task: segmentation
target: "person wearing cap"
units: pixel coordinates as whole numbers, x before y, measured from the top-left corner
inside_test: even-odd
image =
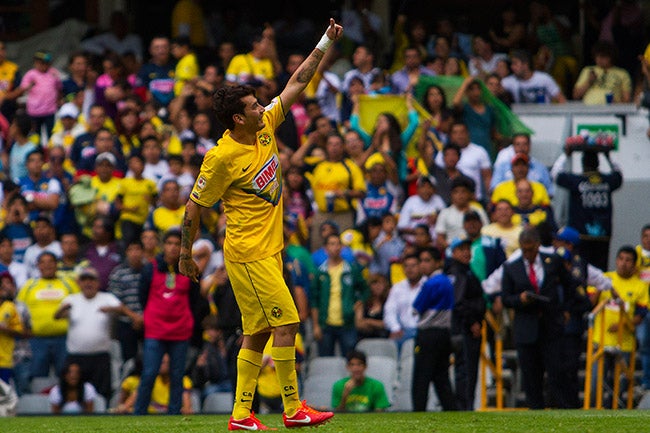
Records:
[[[512,166],[512,160],[516,154],[523,153],[529,157],[527,178],[536,182],[542,183],[551,197],[553,196],[555,187],[550,175],[549,171],[545,164],[531,155],[531,136],[527,133],[515,133],[512,138],[512,144],[500,150],[494,163],[494,171],[490,186],[491,191],[500,183],[513,177]]]
[[[465,213],[470,210],[474,210],[479,214],[484,225],[487,225],[489,221],[487,215],[483,209],[479,204],[472,201],[474,196],[475,186],[474,182],[469,178],[465,176],[459,176],[452,181],[451,188],[451,205],[443,209],[438,216],[435,227],[436,239],[436,245],[440,248],[446,248],[451,239],[462,237],[466,235],[463,229],[463,218]]]
[[[399,220],[397,227],[400,233],[408,241],[412,243],[415,227],[420,224],[425,224],[431,227],[435,226],[438,215],[446,206],[443,200],[436,193],[436,180],[431,176],[420,176],[417,181],[417,194],[407,198],[402,207]]]
[[[62,88],[62,84],[59,71],[55,68],[51,66],[53,60],[52,53],[44,50],[39,50],[34,55],[34,67],[26,72],[21,81],[20,86],[11,92],[10,99],[15,98],[27,93],[26,111],[34,123],[35,130],[40,134],[41,129],[44,125],[46,137],[49,137],[54,126],[55,114],[57,112],[59,95]]]
[[[32,334],[30,341],[32,356],[30,371],[30,377],[49,377],[51,364],[53,365],[57,374],[62,370],[66,356],[66,334],[68,327],[68,322],[55,320],[54,316],[64,298],[69,295],[80,291],[76,282],[57,275],[57,258],[51,251],[43,251],[37,258],[36,264],[38,276],[29,279],[19,291],[16,300],[25,304],[31,317],[32,327]]]
[[[530,157],[524,153],[517,153],[511,160],[511,167],[512,178],[502,181],[494,187],[490,200],[492,206],[500,200],[509,200],[514,206],[518,205],[516,194],[516,184],[519,180],[528,178]],[[529,179],[533,192],[533,205],[550,206],[550,200],[548,192],[542,183],[534,181]]]
[[[366,186],[367,190],[366,194],[362,200],[357,217],[357,223],[361,223],[368,218],[380,218],[387,213],[398,214],[398,201],[402,194],[401,188],[389,180],[387,164],[383,156],[378,153],[373,153],[367,160],[364,167],[366,171]]]
[[[57,112],[57,118],[60,120],[61,126],[58,131],[55,129],[52,134],[48,143],[48,147],[60,146],[66,150],[66,155],[69,154],[74,143],[76,137],[86,132],[86,128],[78,119],[80,115],[79,108],[72,102],[67,102],[61,106]]]
[[[486,309],[486,304],[480,282],[471,269],[470,264],[472,256],[472,240],[467,237],[453,239],[449,246],[450,256],[448,260],[445,273],[453,283],[454,289],[454,305],[452,315],[452,325],[451,330],[452,340],[461,343],[453,345],[456,360],[455,367],[455,385],[457,410],[474,410],[474,398],[477,378],[481,339],[481,326]]]
[[[53,211],[57,209],[60,204],[61,197],[65,194],[58,180],[50,178],[45,174],[43,168],[45,161],[45,155],[43,149],[38,147],[26,155],[27,176],[19,178],[17,183],[28,204],[29,214],[29,220],[34,221],[40,215],[53,216]]]
[[[117,198],[120,191],[122,179],[116,177],[114,173],[117,162],[115,155],[110,152],[101,152],[95,159],[95,175],[91,177],[90,185],[95,191],[95,195],[93,205],[87,210],[89,218],[87,219],[88,226],[82,227],[82,233],[88,237],[92,236],[91,226],[93,218],[100,216],[109,218],[116,220],[119,215],[119,210]],[[100,132],[97,137],[101,140],[108,139],[108,135],[104,132]]]
[[[100,275],[93,267],[88,266],[79,270],[78,282],[81,292],[69,295],[63,299],[54,315],[55,320],[67,319],[68,323],[66,342],[67,357],[65,362],[78,364],[84,376],[107,401],[111,398],[111,361],[110,356],[112,321],[113,315],[120,314],[136,317],[134,313],[123,304],[112,293],[100,292]]]
[[[525,228],[518,237],[522,255],[514,260],[504,262],[502,274],[502,300],[505,307],[514,309],[513,335],[521,370],[527,406],[532,409],[542,409],[563,401],[565,372],[562,357],[562,338],[567,316],[575,294],[580,282],[573,277],[560,256],[556,254],[547,254],[540,251],[540,234],[536,228]],[[544,376],[546,372],[550,399],[547,405],[544,398]]]
[[[562,347],[565,370],[565,375],[563,391],[563,398],[559,403],[560,408],[575,409],[580,407],[579,393],[580,385],[578,374],[580,367],[580,358],[584,348],[582,338],[586,329],[586,324],[583,318],[585,313],[591,310],[592,306],[588,291],[592,293],[611,290],[612,284],[611,280],[605,276],[601,270],[590,264],[577,253],[577,246],[580,242],[580,237],[577,230],[568,226],[564,226],[555,233],[553,244],[557,254],[564,259],[566,266],[570,267],[571,273],[580,283],[569,307],[570,318],[565,325],[562,341]]]
[[[574,173],[566,166],[566,162],[570,159],[573,149],[565,146],[565,151],[558,158],[554,164],[551,173],[557,185],[567,190],[570,196],[568,200],[568,217],[567,224],[577,230],[581,236],[581,242],[579,248],[581,255],[590,263],[604,271],[608,269],[609,254],[612,231],[613,199],[613,193],[623,185],[623,174],[621,168],[610,159],[609,152],[603,154],[610,167],[610,172],[605,174],[599,171],[599,154],[595,152],[582,152],[582,173]]]

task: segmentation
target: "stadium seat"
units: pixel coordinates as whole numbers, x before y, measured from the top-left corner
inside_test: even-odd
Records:
[[[218,392],[216,393],[212,393],[207,396],[204,401],[202,411],[204,413],[216,414],[223,413],[229,413],[232,411],[233,403],[233,394],[230,392]]]
[[[378,380],[383,383],[389,402],[394,403],[394,392],[397,384],[398,372],[397,363],[396,359],[388,356],[368,356],[367,361],[368,367],[366,371],[367,376]]]
[[[190,396],[192,409],[193,413],[197,414],[201,412],[201,396],[200,392],[196,389],[192,389],[190,392]]]
[[[346,360],[342,357],[318,357],[311,360],[308,365],[307,377],[304,382],[303,390],[303,396],[312,407],[319,408],[331,408],[332,385],[338,380],[348,375],[346,368]]]
[[[383,356],[390,357],[396,360],[398,359],[398,355],[397,346],[393,340],[381,338],[367,338],[359,341],[356,346],[356,349],[365,353],[367,357],[372,356]]]
[[[112,339],[110,349],[110,355],[111,375],[112,381],[111,386],[111,390],[119,390],[121,385],[120,374],[122,366],[122,359],[121,348],[120,344],[118,340]]]
[[[16,408],[16,415],[51,414],[51,407],[49,401],[49,396],[44,394],[24,394],[19,399]]]
[[[50,388],[51,388],[59,382],[59,378],[55,376],[48,376],[46,377],[35,377],[31,379],[30,386],[30,392],[33,394],[39,394],[48,392]]]
[[[414,355],[414,339],[409,339],[403,343],[399,359],[398,372],[398,381],[397,386],[394,392],[394,402],[390,409],[392,411],[412,411],[412,396],[411,398]]]

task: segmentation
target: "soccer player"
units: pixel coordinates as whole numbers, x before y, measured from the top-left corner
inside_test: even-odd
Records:
[[[315,411],[299,400],[295,361],[295,338],[299,325],[298,312],[282,275],[283,223],[281,170],[274,131],[284,119],[290,107],[310,81],[329,46],[342,35],[342,27],[330,18],[329,27],[314,50],[292,75],[283,91],[266,108],[259,104],[251,87],[245,86],[226,87],[218,90],[214,97],[215,116],[227,129],[217,146],[207,152],[199,175],[187,203],[182,229],[182,241],[179,268],[183,274],[196,280],[199,274],[198,267],[192,259],[192,244],[198,231],[201,209],[211,207],[217,200],[222,199],[227,219],[227,233],[224,248],[225,263],[242,316],[244,337],[237,364],[238,374],[233,412],[228,425],[229,430],[269,430],[254,416],[251,406],[262,361],[264,347],[272,332],[275,340],[271,351],[282,392],[284,408],[283,420],[286,427],[299,427],[320,424],[332,417],[334,413]]]

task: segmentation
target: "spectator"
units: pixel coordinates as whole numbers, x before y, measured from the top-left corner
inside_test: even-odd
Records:
[[[358,339],[361,340],[365,338],[388,338],[388,332],[383,321],[384,311],[384,307],[390,288],[389,280],[385,276],[378,274],[370,274],[368,278],[368,283],[370,290],[370,294],[366,302],[355,304],[355,326],[357,330]]]
[[[641,358],[643,373],[641,384],[645,390],[650,389],[650,318],[647,314],[642,323],[637,326],[637,336],[639,344],[638,348]],[[641,229],[640,243],[635,248],[638,257],[637,266],[639,274],[639,278],[647,284],[650,284],[650,225],[646,224]]]
[[[594,343],[605,348],[605,360],[604,383],[611,387],[613,381],[614,365],[619,355],[629,363],[630,353],[634,349],[635,341],[635,328],[641,324],[647,313],[648,301],[648,284],[639,279],[636,266],[638,257],[634,247],[626,245],[619,248],[617,253],[615,270],[607,272],[604,275],[612,280],[612,289],[608,291],[601,291],[592,294],[592,303],[607,302],[607,306],[599,316],[594,324],[594,329],[606,328],[602,341],[599,332],[594,333]],[[598,363],[594,363],[592,389],[596,390],[596,380],[598,376]],[[627,322],[619,332],[619,316],[621,312],[626,315]],[[618,348],[617,352],[612,351],[611,348]]]
[[[479,145],[483,148],[493,157],[496,155],[496,149],[492,141],[498,139],[496,128],[496,114],[490,105],[485,104],[482,95],[482,89],[480,83],[477,79],[470,76],[464,80],[453,98],[453,104],[456,112],[460,113],[460,117],[468,129],[471,142]],[[466,102],[463,102],[463,97],[466,97]]]
[[[128,166],[129,170],[126,177],[120,181],[120,189],[117,195],[119,199],[120,215],[119,220],[123,245],[128,245],[134,240],[139,240],[142,232],[143,226],[147,219],[150,207],[154,205],[154,200],[157,195],[157,190],[155,182],[150,179],[145,179],[143,176],[144,166],[145,168],[144,159],[139,153],[132,153],[128,159]]]
[[[369,289],[356,263],[347,263],[341,256],[342,243],[338,235],[331,234],[325,238],[325,246],[328,258],[319,268],[314,283],[310,289],[311,313],[313,324],[314,339],[318,341],[319,351],[319,356],[333,356],[337,341],[340,348],[340,353],[347,353],[354,348],[357,338],[354,320],[355,316],[354,307],[356,302],[364,302],[367,298]]]
[[[275,50],[274,33],[272,27],[268,27],[262,31],[255,34],[251,41],[251,51],[245,54],[239,54],[233,57],[228,66],[226,72],[226,82],[230,84],[261,84],[273,82],[271,93],[275,94],[276,85],[273,81],[278,73],[282,68],[278,61],[278,66],[273,62],[277,61],[277,54]]]
[[[449,143],[454,144],[460,148],[461,155],[457,165],[458,170],[473,180],[475,184],[475,196],[478,201],[484,200],[488,191],[491,182],[492,172],[490,159],[486,150],[480,146],[470,141],[468,126],[461,122],[455,122],[451,127],[449,138]],[[443,156],[442,152],[437,154],[434,162],[440,167],[444,167]]]
[[[383,383],[373,378],[366,376],[367,363],[365,353],[355,350],[346,354],[347,363],[346,366],[350,376],[339,380],[333,384],[332,393],[332,407],[337,411],[353,412],[357,413],[364,412],[378,412],[383,411],[390,406]]]
[[[529,53],[522,51],[516,51],[511,54],[513,74],[503,79],[502,84],[503,88],[512,94],[515,103],[551,103],[549,102],[565,103],[566,99],[560,88],[553,78],[545,72],[534,71]]]
[[[494,209],[492,213],[492,222],[482,228],[481,233],[488,236],[499,239],[505,251],[507,257],[510,257],[519,247],[518,239],[523,227],[513,223],[513,219],[514,213],[512,204],[507,200],[503,199],[494,204]]]
[[[79,121],[80,115],[79,108],[72,102],[67,102],[61,106],[57,112],[57,117],[60,121],[61,126],[58,130],[54,129],[47,146],[51,147],[60,146],[64,148],[66,157],[69,157],[72,146],[76,137],[86,132],[85,126]]]
[[[515,214],[513,217],[513,223],[517,225],[528,226],[538,226],[545,223],[550,225],[553,230],[557,230],[557,225],[553,214],[553,210],[550,205],[535,204],[535,195],[532,184],[528,179],[521,179],[515,182],[515,187],[516,205],[512,207]]]
[[[400,233],[408,241],[412,243],[416,225],[425,224],[430,227],[434,227],[436,223],[438,215],[446,206],[440,196],[436,194],[437,184],[435,178],[428,176],[421,176],[417,182],[417,194],[407,198],[402,207],[399,220],[397,226]]]
[[[44,151],[39,147],[27,153],[26,158],[27,175],[18,179],[18,184],[28,204],[29,214],[29,221],[35,221],[39,215],[51,217],[54,211],[60,204],[61,196],[65,194],[60,183],[55,179],[50,178],[44,173],[43,168],[45,161]]]
[[[143,49],[141,40],[137,33],[128,33],[128,18],[124,11],[115,11],[111,14],[110,21],[110,30],[82,41],[81,46],[83,50],[98,56],[102,56],[109,52],[115,53],[121,56],[132,52],[138,60],[142,60]]]
[[[60,241],[62,253],[61,257],[57,264],[57,275],[61,277],[65,277],[73,281],[77,281],[79,272],[85,267],[89,265],[88,260],[83,257],[80,250],[79,235],[75,232],[70,233],[64,233],[60,235]]]
[[[161,178],[169,172],[169,166],[167,161],[163,158],[162,151],[162,146],[156,135],[150,135],[142,138],[142,155],[145,161],[143,177],[151,180],[158,184]]]
[[[415,255],[404,256],[402,260],[405,278],[392,286],[387,299],[384,305],[384,323],[386,328],[390,333],[389,337],[395,341],[399,350],[405,341],[415,337],[418,319],[413,313],[413,302],[418,295],[426,278],[422,274],[420,267],[420,259]]]
[[[473,181],[465,176],[454,178],[451,185],[451,205],[441,211],[436,222],[435,230],[436,236],[436,245],[440,248],[446,248],[451,239],[463,237],[465,234],[463,228],[463,218],[465,213],[470,210],[476,211],[480,216],[484,224],[488,225],[488,218],[483,209],[479,205],[471,203],[474,190],[474,185]]]
[[[12,358],[13,369],[12,374],[14,388],[16,393],[19,397],[23,395],[31,392],[30,385],[30,375],[32,354],[29,342],[32,327],[31,322],[31,317],[29,311],[24,303],[16,300],[17,288],[16,284],[10,273],[4,271],[0,273],[0,290],[3,294],[4,300],[11,300],[19,317],[20,322],[22,326],[22,332],[14,340]],[[7,344],[2,346],[7,348],[11,345]],[[9,305],[4,306],[9,308]]]
[[[16,287],[23,287],[28,279],[28,270],[22,261],[14,260],[14,250],[12,240],[5,235],[4,233],[0,232],[0,266],[1,272],[9,272],[14,281],[13,281]]]
[[[435,74],[421,64],[421,56],[417,47],[413,46],[409,46],[404,49],[404,57],[405,63],[403,68],[393,73],[391,77],[392,92],[396,94],[403,94],[411,91],[421,76],[431,76]]]
[[[232,366],[233,350],[232,340],[225,337],[217,315],[210,315],[205,317],[202,324],[205,334],[205,340],[202,349],[197,358],[192,370],[192,382],[195,388],[200,389],[202,397],[204,398],[213,393],[220,392],[232,392],[233,386],[231,381],[232,373],[230,370]]]
[[[138,86],[144,87],[146,91],[146,101],[154,100],[164,108],[170,103],[174,96],[174,80],[173,78],[174,64],[170,57],[170,43],[168,38],[163,36],[157,36],[152,39],[149,47],[149,51],[151,58],[149,62],[143,65],[138,73]]]
[[[69,77],[62,81],[62,94],[63,98],[66,103],[73,103],[67,107],[77,107],[74,103],[80,95],[83,95],[87,85],[87,75],[89,67],[88,64],[88,59],[85,53],[77,51],[70,54],[68,62]],[[63,120],[63,117],[59,111],[59,119]]]
[[[361,170],[355,163],[345,157],[342,137],[335,133],[327,137],[327,159],[317,165],[310,178],[317,210],[312,221],[311,244],[312,252],[320,247],[320,240],[317,235],[317,231],[325,220],[331,220],[337,223],[341,230],[350,229],[354,224],[354,200],[364,198],[366,187]]]
[[[170,402],[175,399],[170,393],[170,389],[172,385],[172,379],[170,365],[170,354],[164,354],[161,359],[160,366],[152,386],[149,405],[146,409],[146,413],[151,414],[168,414]],[[120,402],[117,409],[117,413],[133,413],[137,403],[140,390],[139,385],[141,381],[142,362],[137,359],[136,366],[139,361],[140,365],[134,373],[125,378],[121,385]],[[192,383],[189,377],[183,375],[182,380],[182,387],[179,391],[179,395],[178,399],[182,401],[181,413],[186,414],[190,414],[193,412],[191,398]]]
[[[452,339],[460,338],[460,347],[454,347],[455,357],[455,367],[454,372],[457,410],[474,410],[474,399],[478,374],[478,366],[480,355],[482,321],[486,310],[486,306],[480,281],[470,268],[472,253],[471,246],[473,241],[468,238],[462,239],[457,238],[450,243],[451,256],[445,272],[454,286],[454,305],[452,315]]]
[[[421,263],[426,265],[424,271],[431,271],[426,276],[420,292],[414,299],[411,305],[417,313],[417,330],[415,343],[412,391],[413,410],[419,412],[426,411],[430,383],[432,382],[439,401],[444,411],[456,410],[456,406],[449,378],[449,361],[452,351],[451,338],[452,312],[454,304],[454,288],[448,276],[442,273],[444,261],[443,257],[438,249],[432,248],[420,252]]]
[[[104,107],[107,115],[114,121],[118,120],[118,109],[117,105],[125,99],[131,86],[127,81],[127,72],[120,56],[114,53],[110,53],[105,55],[102,62],[103,72],[97,79],[95,83],[95,103]]]
[[[76,170],[82,169],[91,171],[94,166],[91,164],[95,161],[83,161],[86,159],[98,153],[95,147],[96,137],[100,130],[105,130],[112,135],[112,131],[104,126],[108,122],[105,108],[100,105],[93,105],[89,108],[87,126],[86,124],[87,131],[77,136],[69,152],[69,157]],[[114,137],[110,137],[114,139],[113,145],[115,149],[119,146]]]
[[[50,372],[50,366],[53,365],[57,374],[62,373],[66,355],[66,335],[68,324],[54,319],[54,315],[63,299],[68,295],[79,292],[79,288],[75,282],[56,275],[57,263],[55,254],[45,251],[38,256],[37,265],[40,276],[29,280],[19,291],[16,300],[24,303],[28,308],[32,321],[32,336],[29,341],[32,351],[31,372],[30,377],[47,377]]]
[[[34,244],[27,248],[24,255],[23,263],[27,266],[30,278],[34,278],[40,276],[37,265],[39,255],[45,251],[51,252],[58,260],[62,255],[61,243],[56,238],[56,232],[50,219],[45,216],[38,216],[34,222]]]
[[[175,97],[179,95],[186,84],[187,83],[198,78],[199,76],[199,67],[197,57],[191,49],[189,36],[178,36],[173,39],[171,45],[171,53],[177,62],[174,77],[175,81],[174,88]]]
[[[34,124],[34,128],[37,134],[40,138],[43,126],[45,127],[44,133],[46,138],[50,137],[54,123],[54,116],[57,110],[57,103],[62,86],[59,70],[51,66],[52,60],[52,53],[42,50],[38,50],[34,55],[34,67],[25,73],[18,88],[10,94],[9,99],[22,95],[27,93],[26,111]]]
[[[372,243],[374,254],[373,260],[370,264],[369,268],[369,272],[383,275],[389,278],[391,264],[398,262],[401,255],[405,244],[403,240],[398,234],[396,227],[397,223],[397,219],[395,215],[388,213],[381,218],[381,231]]]
[[[120,344],[123,361],[134,358],[138,353],[142,341],[143,309],[139,299],[139,291],[143,270],[145,265],[144,250],[141,240],[137,239],[127,244],[125,250],[125,261],[121,263],[112,270],[109,276],[108,290],[123,304],[137,316],[118,316],[116,333]]]
[[[99,275],[100,291],[105,292],[108,290],[108,286],[109,276],[112,270],[121,262],[122,258],[117,244],[114,240],[114,232],[115,230],[113,222],[108,218],[104,217],[98,217],[93,220],[92,227],[92,236],[90,242],[85,248],[84,256],[92,267],[96,269]]]
[[[484,80],[488,74],[495,72],[499,60],[507,59],[507,55],[502,53],[494,53],[490,38],[484,35],[476,35],[473,39],[473,51],[475,56],[469,59],[469,73],[470,75]]]
[[[535,228],[522,230],[519,240],[522,256],[513,261],[504,263],[502,284],[503,290],[503,306],[514,309],[513,332],[527,405],[532,409],[542,409],[547,407],[544,398],[544,373],[546,372],[549,391],[552,404],[557,404],[563,394],[563,360],[560,352],[565,320],[564,313],[573,299],[578,283],[573,279],[559,256],[539,252],[540,236]]]
[[[191,309],[192,302],[199,294],[198,284],[178,272],[178,264],[180,253],[180,232],[172,230],[165,233],[163,240],[163,253],[157,256],[155,262],[146,264],[141,281],[140,302],[144,309],[144,331],[143,362],[144,368],[138,389],[138,395],[135,403],[134,414],[145,415],[149,406],[157,375],[161,365],[168,366],[169,396],[168,414],[188,413],[189,408],[183,403],[184,380],[183,375],[188,347],[194,326],[194,319]],[[169,356],[169,362],[162,363],[165,353]]]
[[[442,150],[442,155],[443,166],[437,166],[432,157],[428,169],[429,173],[436,181],[437,194],[442,198],[447,207],[451,202],[451,185],[453,180],[458,177],[467,177],[456,167],[461,156],[461,151],[459,147],[453,144],[446,144]]]
[[[25,222],[27,219],[27,203],[24,197],[19,194],[15,194],[7,202],[5,225],[1,233],[11,241],[13,256],[13,261],[24,264],[24,256],[28,247],[32,246],[34,240],[33,235],[33,231],[30,225]],[[6,259],[1,259],[6,266],[7,262]]]
[[[585,288],[592,287],[599,292],[611,290],[611,280],[603,275],[602,271],[590,264],[576,253],[576,247],[579,243],[579,232],[571,227],[565,226],[556,232],[553,244],[557,254],[563,258],[566,266],[570,267],[571,274],[581,283],[573,297],[573,302],[569,306],[569,319],[566,323],[562,339],[562,346],[565,368],[565,376],[563,389],[564,393],[557,405],[561,408],[576,409],[580,407],[579,393],[580,389],[579,371],[581,363],[580,359],[582,354],[583,338],[586,327],[584,315],[592,309],[592,304]]]
[[[7,60],[6,53],[6,41],[0,41],[0,69],[2,72],[2,78],[0,78],[0,101],[0,113],[5,116],[11,122],[16,109],[15,98],[12,93],[15,89],[19,87],[21,79],[21,75],[17,64],[11,61]]]
[[[9,151],[9,175],[10,179],[16,182],[22,177],[27,176],[26,158],[29,153],[37,147],[35,143],[30,140],[30,134],[32,130],[32,121],[28,115],[21,112],[17,112],[10,126],[10,135],[14,141]]]
[[[25,330],[21,317],[13,300],[15,296],[15,284],[12,277],[7,271],[0,272],[0,349],[0,378],[4,383],[9,384],[13,374],[13,354],[16,338],[25,336]]]
[[[53,414],[89,414],[94,412],[94,401],[97,394],[93,385],[88,382],[83,381],[81,367],[76,363],[72,362],[66,364],[60,375],[60,381],[49,391],[49,400]]]
[[[583,174],[575,174],[566,170],[564,166],[572,150],[568,148],[556,161],[551,171],[553,177],[558,185],[567,189],[570,195],[568,215],[568,225],[577,229],[581,235],[580,254],[590,263],[604,271],[607,267],[612,229],[612,214],[613,208],[612,193],[621,187],[623,181],[622,172],[616,164],[612,163],[607,152],[605,156],[611,168],[611,173],[607,174],[599,173],[599,154],[594,152],[584,152],[582,156]]]
[[[180,227],[183,220],[184,208],[181,204],[180,199],[180,189],[177,181],[173,179],[168,179],[162,186],[160,197],[160,204],[153,209],[149,214],[145,228],[155,229],[161,235],[169,230]]]
[[[343,92],[349,96],[351,96],[351,88],[353,79],[356,78],[360,79],[364,89],[368,91],[370,88],[372,81],[380,71],[378,68],[374,67],[374,62],[375,58],[371,49],[367,46],[363,45],[359,45],[355,50],[352,59],[354,69],[347,71],[344,76],[342,88]]]
[[[512,138],[512,144],[501,150],[498,154],[494,164],[494,173],[490,185],[490,189],[494,190],[499,183],[514,178],[514,173],[512,169],[514,158],[519,154],[527,155],[528,160],[528,170],[524,176],[532,181],[541,183],[545,188],[549,196],[553,196],[555,191],[553,182],[551,179],[549,171],[546,165],[531,155],[531,139],[529,134],[523,133],[515,133]],[[523,162],[525,159],[517,159]]]
[[[93,267],[87,267],[80,271],[78,283],[82,293],[72,294],[63,299],[54,316],[56,320],[67,319],[69,323],[66,341],[67,357],[67,362],[79,365],[82,370],[82,374],[107,401],[111,398],[111,362],[110,357],[112,314],[122,314],[136,317],[134,313],[127,308],[111,293],[99,293],[99,274]]]
[[[627,103],[631,101],[631,95],[632,89],[630,75],[623,69],[615,66],[617,50],[613,44],[602,41],[593,46],[592,51],[595,62],[595,65],[583,68],[573,90],[573,95],[574,99],[580,99],[587,105],[614,103]]]

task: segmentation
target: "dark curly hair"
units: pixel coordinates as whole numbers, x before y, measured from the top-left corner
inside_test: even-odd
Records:
[[[255,90],[252,86],[244,85],[237,85],[235,86],[221,88],[216,91],[213,97],[213,107],[217,120],[226,128],[232,130],[235,125],[233,118],[234,114],[243,114],[245,106],[241,99],[249,95],[255,95]]]

